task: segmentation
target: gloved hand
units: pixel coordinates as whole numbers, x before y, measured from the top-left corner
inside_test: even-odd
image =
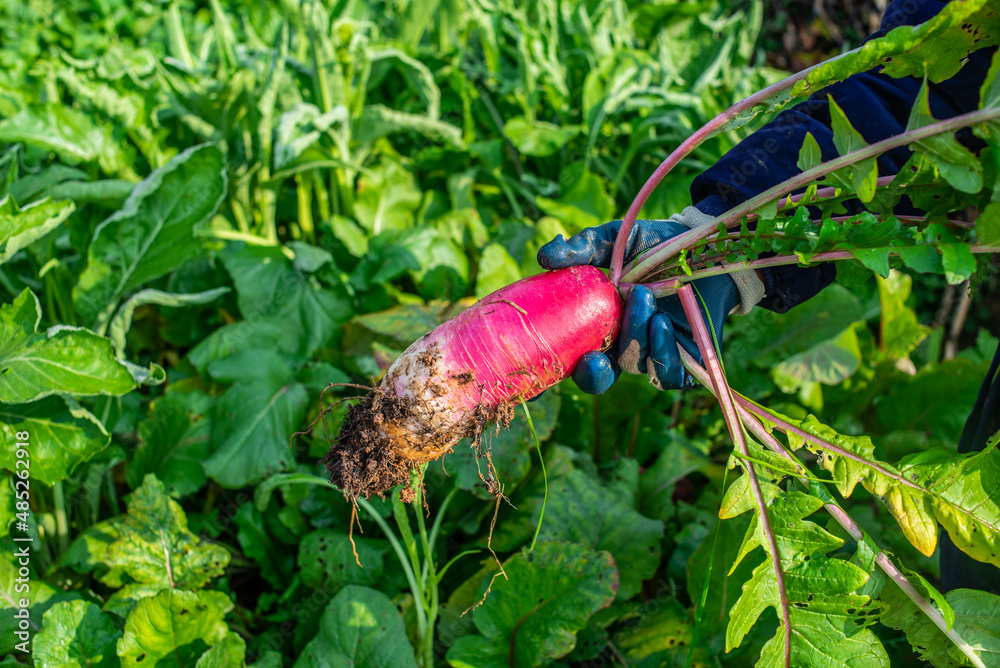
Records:
[[[701,362],[701,357],[679,299],[675,296],[656,299],[648,288],[637,286],[627,294],[621,332],[617,343],[606,353],[591,351],[582,357],[573,375],[574,381],[585,392],[596,395],[607,391],[621,372],[648,374],[653,385],[660,389],[677,389],[694,384],[680,362],[678,343]],[[692,283],[700,295],[699,304],[703,316],[714,327],[716,340],[721,341],[724,320],[732,312],[747,313],[764,295],[763,284],[752,270],[734,274],[715,276],[697,280]],[[560,235],[539,249],[537,260],[540,266],[549,270],[584,264],[608,268],[621,220],[586,229],[567,240]],[[630,261],[642,252],[712,218],[693,207],[687,207],[683,212],[665,221],[640,220],[635,223],[626,248],[625,261]]]

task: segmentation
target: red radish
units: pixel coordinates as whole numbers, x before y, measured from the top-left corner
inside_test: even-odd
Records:
[[[365,399],[351,407],[331,450],[324,459],[333,482],[351,497],[381,495],[394,485],[407,481],[414,465],[441,457],[465,436],[477,443],[487,421],[505,425],[513,417],[513,408],[569,376],[585,352],[608,349],[618,334],[623,305],[615,287],[603,272],[591,266],[579,266],[532,276],[494,292],[413,343],[390,367],[381,382]]]

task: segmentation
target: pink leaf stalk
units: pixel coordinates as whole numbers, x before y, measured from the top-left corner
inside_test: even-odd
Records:
[[[692,286],[685,285],[677,291],[696,342],[707,367],[710,380],[722,408],[726,423],[738,451],[744,456],[750,455],[742,425],[725,376],[697,304],[697,299]],[[785,668],[791,668],[791,628],[789,604],[785,579],[775,535],[772,529],[765,499],[753,466],[748,465],[745,472],[749,476],[757,507],[759,520],[769,544],[769,550],[776,578],[780,602],[780,608],[784,629]]]

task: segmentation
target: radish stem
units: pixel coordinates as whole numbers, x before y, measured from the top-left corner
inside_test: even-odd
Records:
[[[770,188],[699,227],[693,228],[654,247],[632,263],[628,271],[619,280],[623,282],[635,283],[682,250],[689,249],[716,231],[721,224],[728,228],[773,201],[809,184],[816,179],[862,160],[874,157],[886,151],[947,132],[978,123],[1000,118],[1000,108],[987,108],[960,115],[890,137],[816,166]]]
[[[738,451],[746,457],[749,453],[744,430],[729,387],[697,304],[694,289],[686,285],[680,288],[678,293],[694,337],[709,372],[709,377],[718,399],[728,428]],[[791,627],[789,603],[782,565],[775,535],[771,525],[766,502],[755,469],[749,465],[745,471],[749,477],[763,532],[767,539],[779,595],[780,613],[784,627],[784,652],[786,668],[791,667]]]

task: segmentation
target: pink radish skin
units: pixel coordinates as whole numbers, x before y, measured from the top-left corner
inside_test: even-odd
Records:
[[[616,289],[604,273],[591,266],[578,266],[529,277],[494,292],[416,341],[391,365],[380,384],[363,402],[353,406],[330,453],[325,457],[333,482],[351,496],[378,494],[408,478],[409,469],[419,463],[439,458],[465,437],[476,439],[490,420],[505,425],[522,399],[528,400],[571,375],[583,353],[607,349],[618,335],[623,306]],[[386,471],[371,471],[373,463]]]

